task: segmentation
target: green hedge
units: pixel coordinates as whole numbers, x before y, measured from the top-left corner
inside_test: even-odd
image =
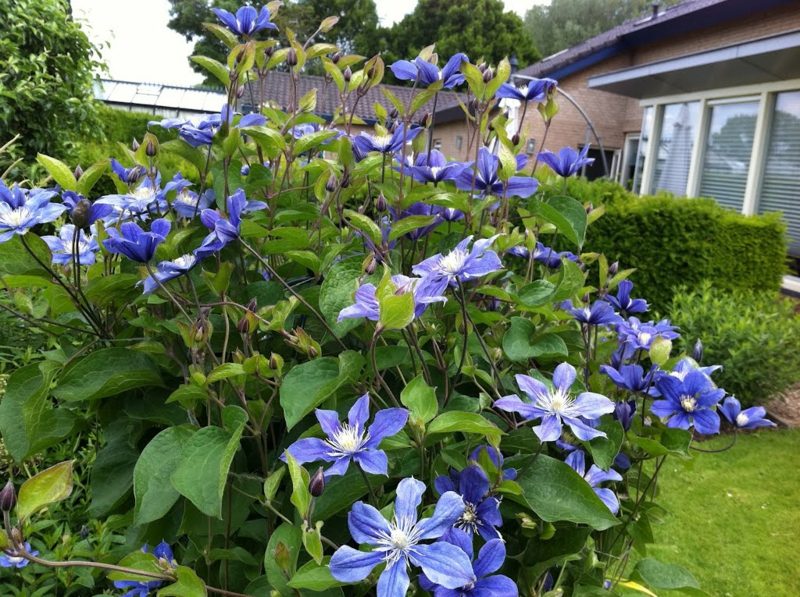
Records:
[[[678,287],[697,288],[705,280],[709,280],[715,288],[730,289],[778,290],[786,267],[786,252],[785,227],[778,213],[756,216],[744,216],[720,207],[713,199],[697,199],[677,198],[667,195],[637,197],[629,193],[610,192],[607,180],[599,186],[600,192],[592,194],[590,185],[572,189],[581,200],[605,205],[606,213],[589,228],[585,250],[603,252],[611,261],[618,260],[623,268],[637,268],[631,278],[637,286],[637,294],[648,298],[657,312],[666,312]]]

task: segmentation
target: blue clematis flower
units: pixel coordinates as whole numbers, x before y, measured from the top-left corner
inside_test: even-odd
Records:
[[[119,230],[110,227],[107,231],[109,238],[103,242],[106,249],[113,254],[121,254],[136,262],[147,263],[152,259],[158,245],[165,241],[171,229],[171,223],[164,219],[157,219],[152,223],[150,232],[146,232],[134,222],[127,222],[122,224]]]
[[[160,174],[153,180],[147,176],[138,184],[130,189],[128,193],[106,195],[98,199],[95,204],[107,212],[102,219],[108,225],[127,219],[137,217],[145,219],[152,214],[162,215],[167,212],[169,207],[165,197],[165,191],[160,188]]]
[[[619,421],[624,430],[627,431],[630,429],[636,409],[636,400],[629,400],[627,401],[621,401],[615,404],[615,409],[613,414],[615,419]]]
[[[96,202],[92,203],[87,200],[81,195],[72,191],[64,191],[62,194],[62,202],[67,207],[68,213],[74,217],[75,209],[81,210],[85,210],[86,214],[85,221],[87,225],[93,224],[97,221],[107,217],[113,210],[113,206],[109,205],[99,204]]]
[[[441,181],[455,180],[464,169],[470,166],[462,162],[450,162],[448,163],[443,153],[436,149],[432,149],[429,157],[427,152],[421,152],[417,157],[412,166],[405,166],[403,170],[415,180],[422,183],[433,182],[435,186]]]
[[[413,478],[405,478],[397,486],[393,520],[387,521],[377,509],[360,501],[355,503],[347,518],[351,535],[357,543],[374,547],[372,551],[360,551],[345,545],[336,550],[329,563],[331,575],[340,582],[353,583],[365,579],[376,565],[387,564],[380,575],[377,586],[377,597],[398,597],[406,595],[410,582],[408,571],[410,565],[420,568],[430,581],[443,587],[455,589],[478,581],[468,555],[458,547],[447,542],[422,543],[442,536],[464,512],[464,505],[460,496],[453,492],[446,493],[439,498],[432,517],[419,520],[417,512],[426,488],[425,484]]]
[[[160,121],[150,121],[148,125],[158,125],[165,129],[177,129],[180,137],[193,147],[198,147],[212,144],[214,137],[224,123],[235,128],[244,128],[254,126],[260,126],[266,123],[266,118],[262,115],[255,113],[243,115],[235,125],[233,121],[236,114],[226,103],[221,109],[220,113],[202,117],[164,119]]]
[[[241,216],[245,213],[266,209],[267,205],[262,201],[247,200],[243,189],[237,189],[226,201],[227,212],[228,218],[224,217],[219,211],[211,209],[204,209],[201,214],[201,222],[211,231],[204,239],[194,253],[197,258],[201,260],[210,255],[217,253],[230,243],[238,239],[241,225]]]
[[[315,414],[327,438],[302,438],[288,447],[287,451],[300,464],[322,460],[334,463],[325,471],[325,476],[343,475],[353,460],[364,471],[371,474],[388,475],[388,461],[385,452],[378,448],[382,440],[396,434],[405,426],[409,414],[407,410],[402,408],[390,408],[376,412],[373,422],[368,428],[366,424],[369,416],[369,395],[365,394],[357,400],[348,413],[348,421],[340,424],[337,411],[316,409]],[[285,461],[286,457],[282,454],[281,458]]]
[[[505,98],[518,100],[524,102],[530,101],[539,102],[544,102],[557,86],[557,81],[548,78],[530,80],[527,84],[521,87],[517,87],[511,83],[505,83],[500,86],[495,96],[498,100]]]
[[[464,513],[454,522],[454,527],[462,530],[471,536],[478,532],[486,541],[501,537],[496,527],[502,526],[502,517],[499,511],[500,500],[490,494],[490,483],[486,474],[480,466],[474,464],[468,466],[459,472],[451,469],[449,475],[436,477],[434,486],[441,496],[447,492],[454,492],[460,495],[464,502]]]
[[[384,154],[392,154],[401,151],[404,145],[418,136],[424,129],[418,126],[413,126],[407,130],[403,124],[399,124],[392,134],[374,136],[363,132],[356,136],[353,140],[353,149],[355,157],[359,160],[363,159],[371,152],[376,152]]]
[[[718,413],[713,409],[725,394],[724,390],[715,387],[709,377],[699,370],[692,370],[687,373],[683,379],[672,375],[663,375],[656,380],[655,385],[662,399],[653,401],[650,412],[666,421],[668,427],[673,428],[688,429],[693,425],[698,432],[704,434],[714,434],[719,432],[720,421]]]
[[[139,283],[143,285],[143,294],[150,294],[166,282],[181,276],[187,273],[197,264],[198,258],[192,254],[185,254],[171,261],[163,261],[159,262],[155,272]]]
[[[355,303],[341,310],[338,317],[337,321],[362,317],[372,321],[378,321],[380,317],[380,309],[376,294],[377,290],[374,284],[367,283],[360,286],[355,293]],[[439,295],[424,294],[429,290],[421,286],[421,279],[408,277],[403,275],[394,275],[391,280],[396,287],[395,294],[401,294],[414,293],[415,317],[420,317],[430,304],[434,302],[446,302],[446,297]]]
[[[633,299],[630,298],[630,293],[633,287],[633,283],[626,279],[619,283],[616,296],[612,295],[606,295],[603,299],[607,301],[619,311],[626,314],[641,313],[648,311],[649,307],[647,301],[641,298]]]
[[[567,259],[576,263],[579,259],[578,256],[569,251],[558,252],[550,247],[543,245],[543,243],[537,241],[533,253],[533,260],[546,266],[551,269],[557,269],[561,267],[562,259]],[[509,254],[525,259],[530,259],[530,251],[522,245],[518,245],[507,250]]]
[[[22,556],[14,555],[4,552],[0,552],[0,567],[7,568],[15,568],[20,569],[26,567],[31,561]],[[31,549],[31,544],[25,541],[24,546],[25,552],[26,552],[34,556],[39,556],[39,551]],[[11,548],[12,553],[17,553]]]
[[[633,392],[644,392],[650,387],[658,370],[657,366],[652,366],[650,370],[645,374],[643,367],[636,364],[621,365],[617,368],[607,365],[600,365],[600,371],[608,376],[617,387]]]
[[[492,195],[506,197],[514,196],[524,198],[529,197],[535,193],[538,187],[538,182],[535,178],[524,176],[512,176],[506,183],[499,178],[500,159],[485,147],[480,147],[478,155],[477,166],[474,170],[467,165],[455,179],[457,188],[468,191],[475,190],[482,196]]]
[[[403,211],[398,216],[392,207],[389,209],[394,217],[395,215],[395,221],[400,221],[406,217],[417,216],[435,216],[434,220],[427,226],[414,229],[404,236],[412,240],[417,240],[427,235],[444,221],[440,216],[440,209],[436,206],[425,204],[427,203],[418,202],[413,204]]]
[[[625,321],[619,324],[617,328],[618,337],[621,344],[626,344],[632,350],[649,350],[653,341],[657,338],[663,338],[671,340],[678,338],[677,327],[670,324],[669,320],[662,320],[658,322],[653,321],[645,323],[641,322],[638,318],[631,316]]]
[[[142,166],[137,164],[130,168],[126,168],[119,162],[115,159],[111,157],[110,162],[112,171],[119,179],[122,183],[130,185],[134,184],[142,178],[146,174],[146,169]]]
[[[206,209],[210,208],[214,201],[214,193],[213,189],[207,189],[201,196],[189,189],[184,189],[178,192],[172,203],[172,206],[178,216],[183,218],[192,219]]]
[[[489,249],[499,234],[490,238],[477,240],[473,243],[471,249],[468,249],[473,237],[469,236],[462,241],[451,251],[445,255],[439,253],[428,258],[412,267],[412,272],[423,278],[419,285],[419,292],[425,297],[441,297],[448,286],[454,287],[467,282],[484,276],[502,269],[502,264],[496,252]]]
[[[479,446],[472,451],[469,457],[470,462],[478,463],[481,452],[486,452],[489,458],[498,470],[502,470],[504,480],[514,480],[517,476],[517,470],[513,468],[502,469],[504,460],[502,453],[496,448],[490,445],[482,445],[484,446]]]
[[[575,307],[570,299],[561,303],[561,308],[567,311],[580,323],[590,325],[616,325],[622,322],[623,320],[606,301],[598,300],[590,305]]]
[[[16,185],[10,188],[0,181],[0,243],[8,241],[15,235],[25,235],[33,226],[54,221],[68,208],[64,205],[51,203],[50,199],[56,195],[55,191],[43,189],[24,189]]]
[[[599,487],[600,483],[611,481],[621,481],[622,477],[618,472],[612,469],[605,471],[593,464],[586,472],[585,453],[579,449],[570,453],[566,458],[565,462],[582,477],[586,480],[595,493],[606,505],[613,514],[617,514],[619,510],[619,500],[612,490]]]
[[[590,426],[586,423],[614,411],[614,403],[606,397],[592,392],[584,392],[573,398],[569,393],[576,377],[575,367],[567,363],[561,363],[554,371],[552,389],[537,379],[521,374],[516,375],[517,384],[532,402],[524,402],[516,395],[507,396],[497,400],[494,405],[502,410],[519,413],[527,420],[541,419],[541,424],[532,428],[541,442],[557,441],[562,435],[562,426],[565,422],[578,439],[585,441],[598,437],[606,437],[605,433]]]
[[[152,591],[160,587],[164,581],[158,580],[141,581],[125,580],[114,581],[114,587],[120,589],[130,589],[120,597],[148,597]],[[152,553],[163,567],[169,569],[174,569],[177,565],[171,547],[163,541],[153,549]],[[149,548],[146,543],[142,548],[142,552],[149,553]]]
[[[430,581],[424,574],[420,576],[420,585],[423,590],[433,593],[434,597],[515,597],[519,595],[517,585],[507,576],[493,574],[502,567],[506,557],[506,549],[502,539],[492,539],[483,546],[474,560],[472,566],[476,581],[455,589],[445,588]],[[451,529],[439,541],[455,545],[473,560],[473,551],[472,538],[467,534],[457,529]]]
[[[96,260],[96,253],[99,249],[99,245],[96,239],[94,229],[88,236],[83,229],[79,231],[77,242],[77,252],[74,245],[75,226],[71,224],[64,224],[60,230],[58,236],[43,236],[42,240],[48,245],[52,254],[52,263],[60,265],[68,265],[73,263],[73,256],[77,256],[77,264],[81,266],[94,264]]]
[[[397,79],[407,81],[417,81],[419,85],[427,86],[441,80],[445,89],[451,89],[463,83],[465,79],[460,70],[462,63],[469,63],[469,58],[463,53],[455,53],[440,72],[437,66],[418,56],[413,61],[403,60],[397,61],[390,66],[392,72]]]
[[[590,165],[594,162],[594,158],[587,158],[586,156],[589,149],[589,145],[585,145],[580,153],[569,147],[562,148],[557,154],[547,151],[540,152],[538,156],[541,162],[548,165],[552,170],[561,176],[566,177],[574,175],[585,165]]]
[[[235,15],[226,10],[219,8],[212,8],[212,10],[220,21],[232,32],[243,37],[250,37],[259,32],[265,30],[278,30],[277,26],[270,21],[270,10],[264,5],[259,12],[253,6],[242,6],[236,11]]]
[[[752,407],[742,410],[739,400],[732,396],[728,396],[719,407],[719,410],[726,419],[737,428],[744,429],[753,429],[763,427],[776,427],[775,423],[765,418],[766,416],[766,411],[763,407],[759,406]]]

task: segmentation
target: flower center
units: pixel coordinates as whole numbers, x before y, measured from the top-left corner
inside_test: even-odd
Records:
[[[749,423],[749,419],[747,415],[743,412],[738,414],[736,418],[736,422],[737,426],[742,427]]]
[[[390,566],[397,562],[406,552],[410,548],[418,543],[420,532],[416,525],[416,521],[408,517],[403,517],[398,520],[396,518],[389,523],[389,528],[388,532],[382,531],[379,536],[376,543],[378,551],[386,552],[384,558],[388,566]]]
[[[447,275],[454,276],[460,273],[464,266],[468,255],[463,249],[455,249],[441,258],[439,264],[441,270]]]
[[[697,399],[693,396],[682,396],[680,402],[683,409],[687,412],[694,412],[697,407]]]
[[[408,535],[402,529],[398,528],[392,528],[390,538],[392,545],[395,549],[403,550],[409,547],[410,543],[410,539]]]
[[[135,189],[131,195],[135,200],[140,201],[151,201],[155,198],[155,194],[152,188],[144,185],[140,185]]]
[[[391,135],[383,135],[374,137],[376,147],[379,147],[383,151],[385,151],[391,143],[392,137]]]
[[[459,528],[473,532],[476,532],[481,523],[481,522],[477,514],[477,509],[476,505],[468,502],[464,502],[465,508],[463,513],[456,523],[455,526]]]
[[[176,198],[176,202],[178,202],[190,206],[195,207],[199,200],[199,196],[190,192],[184,188],[179,194]]]
[[[639,335],[639,341],[642,346],[647,346],[650,342],[652,338],[652,334],[645,332],[641,332]]]
[[[186,254],[175,259],[173,263],[180,268],[187,268],[191,267],[194,263],[196,258],[190,254]]]
[[[562,414],[569,410],[573,400],[568,394],[560,390],[557,390],[549,396],[549,405],[544,405],[545,410],[548,410],[553,413],[558,414]]]
[[[442,171],[443,167],[435,167],[435,166],[430,168],[431,174],[433,178],[437,178],[438,174]]]
[[[331,439],[325,441],[333,448],[332,456],[352,455],[360,450],[370,435],[361,431],[358,425],[351,427],[348,423],[344,423]]]
[[[26,207],[23,206],[9,211],[3,214],[0,219],[0,223],[4,224],[7,228],[18,228],[28,223],[32,216],[32,212]]]

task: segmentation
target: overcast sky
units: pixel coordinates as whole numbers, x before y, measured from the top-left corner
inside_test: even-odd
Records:
[[[202,82],[202,77],[190,68],[187,58],[191,53],[193,44],[166,26],[169,16],[169,0],[71,0],[74,14],[94,43],[102,48],[103,59],[109,67],[111,78],[137,82],[148,82],[190,86]],[[399,20],[414,8],[415,1],[391,0],[375,0],[382,25],[389,25]],[[508,10],[512,10],[521,16],[534,4],[548,4],[550,0],[503,0]]]

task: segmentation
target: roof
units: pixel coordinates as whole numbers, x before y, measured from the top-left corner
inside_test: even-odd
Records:
[[[752,14],[762,12],[778,6],[796,3],[798,0],[686,0],[681,3],[648,15],[629,20],[618,26],[522,69],[518,74],[535,77],[564,78],[609,58],[642,45],[646,45],[737,19],[745,19]]]
[[[355,114],[370,125],[378,119],[374,107],[375,103],[380,104],[389,112],[394,108],[381,89],[390,90],[404,105],[408,105],[412,97],[420,91],[408,86],[390,85],[379,85],[369,89],[356,105],[353,93],[348,102],[348,109],[355,107]],[[315,113],[326,118],[331,118],[341,103],[338,89],[334,83],[321,76],[300,74],[298,81],[297,97],[301,98],[312,89],[317,89],[317,103]],[[289,106],[292,102],[292,85],[290,72],[271,71],[264,81],[264,96],[261,101],[272,101],[283,107]],[[447,91],[440,91],[436,103],[437,122],[446,122],[464,115],[459,108],[459,94]],[[260,82],[252,82],[242,98],[249,103],[257,101],[260,88]],[[419,111],[419,115],[433,111],[433,102],[429,101]],[[254,94],[251,100],[250,88]]]
[[[108,103],[141,106],[163,109],[172,109],[203,113],[212,113],[219,112],[226,101],[226,94],[218,90],[207,88],[196,88],[173,86],[169,85],[98,79],[95,83],[95,98]]]

